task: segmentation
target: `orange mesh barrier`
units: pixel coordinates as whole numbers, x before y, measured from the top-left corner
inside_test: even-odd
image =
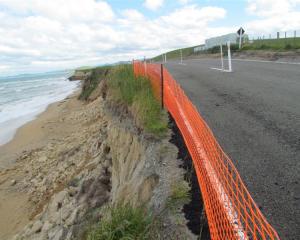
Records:
[[[264,217],[247,190],[237,170],[230,159],[222,150],[209,127],[200,115],[195,107],[181,88],[166,69],[163,69],[163,88],[161,86],[161,65],[157,64],[147,64],[140,62],[134,62],[134,71],[136,75],[148,76],[152,84],[156,96],[160,98],[163,89],[163,99],[164,105],[176,121],[176,123],[181,132],[187,147],[191,155],[201,191],[210,231],[211,239],[221,240],[240,239],[246,240],[267,239],[279,239],[278,235]]]

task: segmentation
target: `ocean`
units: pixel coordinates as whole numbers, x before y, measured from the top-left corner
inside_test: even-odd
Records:
[[[55,72],[40,74],[30,74],[5,77],[0,77],[0,146],[10,141],[14,136],[17,129],[26,123],[34,119],[37,115],[46,110],[47,106],[52,103],[62,100],[79,88],[79,81],[69,81],[67,78],[71,75],[70,71],[58,71],[60,72]]]

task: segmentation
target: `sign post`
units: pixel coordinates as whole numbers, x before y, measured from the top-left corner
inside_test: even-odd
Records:
[[[239,49],[241,49],[242,45],[242,38],[245,32],[245,30],[241,27],[237,32],[237,33],[239,37]]]
[[[231,56],[230,41],[227,42],[228,52],[228,69],[229,67],[228,72],[232,72],[232,67]]]
[[[221,58],[221,62],[222,70],[224,70],[224,66],[223,55],[223,48],[221,43],[220,48]]]

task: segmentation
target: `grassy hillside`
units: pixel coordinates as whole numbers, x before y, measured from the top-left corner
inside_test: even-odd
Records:
[[[255,40],[251,43],[247,43],[243,46],[241,50],[239,50],[238,45],[238,44],[231,45],[231,51],[233,52],[249,50],[271,50],[275,51],[294,50],[300,49],[300,37],[296,38],[294,38],[276,39]],[[203,54],[208,54],[219,53],[220,51],[220,47],[218,46],[205,50],[195,53],[194,54],[194,49],[196,46],[192,47],[174,50],[166,53],[167,55],[167,60],[170,59],[180,59],[180,50],[182,50],[182,52],[183,58]],[[164,55],[160,55],[155,57],[151,60],[158,61],[162,61]],[[224,44],[223,49],[226,49],[226,46]],[[224,55],[226,55],[226,51],[224,51]]]
[[[179,59],[181,54],[180,55],[180,50],[182,50],[182,54],[184,58],[185,57],[193,55],[194,51],[194,48],[198,46],[194,46],[192,47],[184,48],[175,50],[168,52],[167,53],[167,59]],[[163,55],[160,55],[155,57],[151,60],[158,61],[162,61]]]

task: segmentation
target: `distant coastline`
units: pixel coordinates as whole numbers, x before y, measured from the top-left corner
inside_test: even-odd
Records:
[[[33,120],[40,114],[45,111],[50,104],[60,101],[64,99],[78,89],[79,83],[67,81],[70,74],[69,72],[53,72],[55,73],[35,74],[26,74],[16,76],[2,77],[0,79],[0,146],[6,144],[12,140],[16,133],[17,129],[18,129],[25,124]]]

